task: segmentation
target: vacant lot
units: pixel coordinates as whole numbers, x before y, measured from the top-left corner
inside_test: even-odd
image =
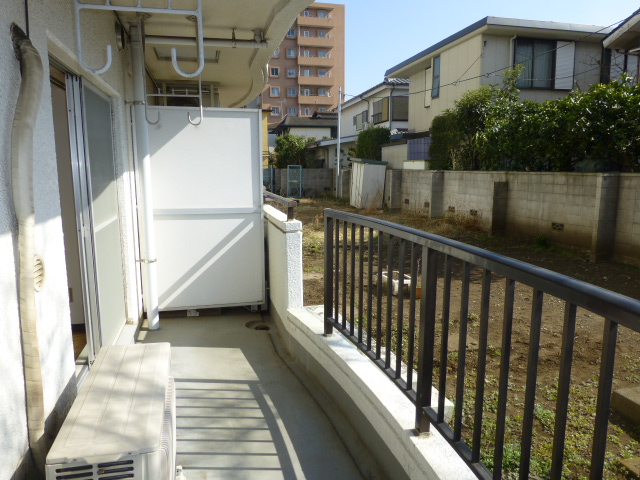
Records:
[[[423,216],[407,212],[357,211],[360,213],[448,237],[573,277],[640,300],[640,268],[612,263],[592,264],[588,258],[588,252],[552,247],[543,236],[536,239],[491,237],[482,232],[468,219],[430,220]],[[579,309],[574,357],[567,443],[565,453],[567,478],[587,478],[603,330],[603,319]],[[536,420],[532,467],[532,474],[546,479],[550,465],[555,403],[564,310],[564,302],[546,295],[543,308],[543,321],[536,406]],[[516,290],[507,427],[508,432],[505,444],[505,476],[509,477],[516,474],[519,457],[519,429],[522,423],[531,305],[531,289],[521,285]],[[357,212],[346,203],[330,199],[304,199],[296,209],[296,217],[304,223],[303,245],[306,305],[323,304],[323,208]],[[620,463],[621,459],[640,455],[640,428],[626,422],[614,413],[610,419],[607,463],[605,478],[631,478],[629,473]],[[483,446],[483,459],[489,466],[492,462],[491,436],[495,427],[495,414],[502,328],[499,321],[490,324],[486,384],[485,421],[483,431],[488,431]],[[621,328],[619,332],[614,389],[640,385],[640,334]],[[470,295],[466,382],[471,389],[475,384],[480,301],[480,269],[473,269]],[[458,352],[458,335],[460,291],[460,273],[455,268],[452,288],[450,329],[448,334],[447,393],[452,398],[455,387]],[[501,319],[504,281],[496,276],[492,277],[491,318]],[[469,439],[473,431],[473,398],[465,398],[464,438]],[[439,349],[443,342],[440,326],[436,333],[436,345]],[[406,299],[405,317],[409,306]],[[373,312],[364,316],[375,317]]]

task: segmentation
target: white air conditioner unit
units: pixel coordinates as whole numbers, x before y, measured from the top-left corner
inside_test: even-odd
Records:
[[[121,479],[150,480],[174,480],[176,476],[176,418],[174,381],[170,376],[170,345],[166,343],[103,347],[97,357],[47,457],[46,468],[46,480],[98,480]]]

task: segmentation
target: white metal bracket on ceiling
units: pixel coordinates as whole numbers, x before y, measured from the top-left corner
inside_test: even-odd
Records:
[[[202,18],[202,0],[197,0],[197,7],[194,9],[182,9],[174,8],[172,4],[173,0],[166,0],[167,3],[165,8],[147,7],[142,6],[144,0],[137,0],[137,5],[133,6],[123,6],[113,5],[111,0],[105,0],[100,4],[83,3],[82,0],[75,0],[75,17],[76,33],[78,48],[78,58],[80,63],[86,70],[96,74],[101,74],[107,71],[110,67],[112,63],[112,49],[111,45],[107,45],[106,53],[107,59],[105,64],[102,68],[94,69],[88,66],[84,61],[82,44],[81,27],[80,17],[82,10],[95,10],[121,12],[131,12],[141,14],[167,14],[185,16],[190,20],[194,20],[196,24],[196,42],[198,62],[198,68],[193,72],[189,73],[182,70],[178,64],[176,47],[172,47],[171,52],[173,66],[177,73],[186,78],[192,78],[200,75],[204,68],[205,63]]]

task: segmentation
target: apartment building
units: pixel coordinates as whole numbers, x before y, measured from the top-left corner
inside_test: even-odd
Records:
[[[280,45],[276,50],[268,66],[268,82],[263,92],[262,107],[270,111],[268,123],[270,129],[276,126],[286,117],[310,117],[315,112],[328,111],[338,106],[339,87],[344,87],[345,57],[345,9],[343,5],[316,2],[301,12]]]

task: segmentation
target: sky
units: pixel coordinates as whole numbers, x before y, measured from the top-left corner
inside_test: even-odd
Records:
[[[609,26],[625,19],[640,7],[640,0],[614,0],[606,2],[599,0],[537,0],[521,2],[513,0],[446,0],[437,2],[425,0],[327,0],[327,3],[344,4],[346,13],[346,86],[344,91],[346,99],[359,94],[383,81],[385,71],[443,39],[487,16],[491,16],[605,26]]]

